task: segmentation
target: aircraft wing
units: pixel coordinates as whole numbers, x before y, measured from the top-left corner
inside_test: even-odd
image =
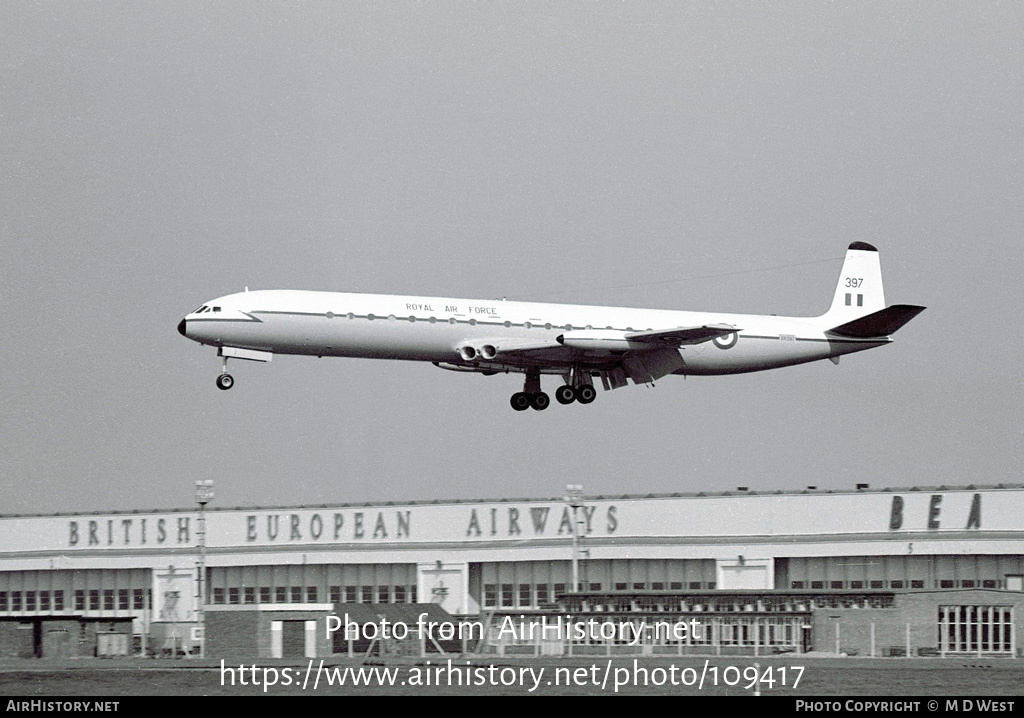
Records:
[[[665,330],[659,330],[628,332],[623,337],[630,342],[635,342],[677,346],[701,343],[712,339],[739,331],[738,327],[722,324],[711,324],[695,327],[681,327]]]

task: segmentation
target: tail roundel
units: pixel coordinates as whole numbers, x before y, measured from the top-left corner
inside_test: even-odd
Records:
[[[885,302],[878,250],[873,246],[863,242],[854,242],[849,246],[830,309],[825,316],[832,325],[842,324],[881,310],[885,308]]]

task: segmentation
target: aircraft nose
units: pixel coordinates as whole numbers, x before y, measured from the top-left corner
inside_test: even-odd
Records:
[[[177,326],[178,332],[183,336],[187,336],[186,331],[186,319],[182,319]]]

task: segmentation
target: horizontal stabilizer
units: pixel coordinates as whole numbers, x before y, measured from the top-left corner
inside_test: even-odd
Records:
[[[854,338],[868,338],[886,336],[894,333],[925,309],[925,307],[910,305],[894,305],[827,330],[828,333]]]

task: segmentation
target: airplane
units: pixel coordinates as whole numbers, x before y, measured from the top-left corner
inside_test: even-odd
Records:
[[[720,375],[760,371],[826,359],[838,365],[840,356],[890,344],[891,335],[926,308],[913,305],[885,305],[878,250],[860,240],[849,245],[831,306],[825,314],[812,318],[519,302],[515,301],[288,290],[243,291],[208,301],[184,317],[177,326],[180,334],[203,345],[216,346],[223,365],[215,385],[226,391],[235,381],[227,371],[228,358],[269,363],[276,354],[428,361],[445,370],[483,374],[524,373],[524,389],[511,395],[510,404],[516,411],[547,409],[551,399],[541,388],[541,375],[556,375],[562,379],[554,394],[559,404],[590,404],[597,396],[594,380],[599,378],[605,390],[650,383],[670,375]]]

